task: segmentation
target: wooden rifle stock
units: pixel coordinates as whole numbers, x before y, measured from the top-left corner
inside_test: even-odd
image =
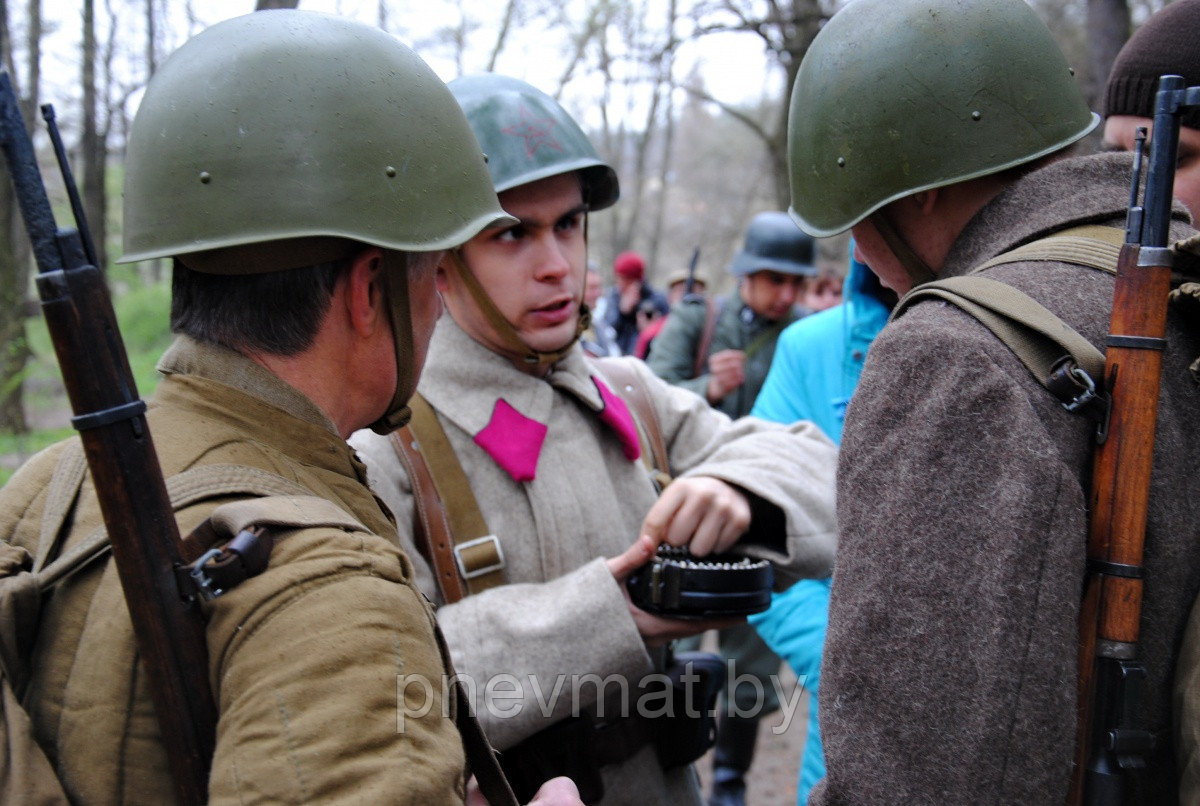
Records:
[[[1080,617],[1079,694],[1076,758],[1067,803],[1122,804],[1127,774],[1143,767],[1156,739],[1139,725],[1140,694],[1146,673],[1137,653],[1143,588],[1142,565],[1172,264],[1168,243],[1172,192],[1181,110],[1200,101],[1200,87],[1185,91],[1180,76],[1165,76],[1160,80],[1143,210],[1136,205],[1139,170],[1135,172],[1127,235],[1118,263],[1105,366],[1105,386],[1110,397],[1110,413],[1098,436],[1091,481],[1087,579]]]
[[[58,230],[8,74],[0,70],[0,141],[38,267],[37,287],[73,411],[72,425],[79,430],[151,693],[180,804],[201,804],[207,801],[208,774],[215,743],[216,713],[209,685],[204,623],[195,598],[182,594],[175,572],[181,564],[178,528],[144,414],[145,404],[139,399],[107,288],[100,269],[87,261],[77,229]]]

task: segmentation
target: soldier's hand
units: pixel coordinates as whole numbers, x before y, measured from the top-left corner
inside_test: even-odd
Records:
[[[728,349],[716,352],[711,355],[708,362],[709,378],[706,394],[709,404],[715,404],[727,395],[741,386],[744,382],[744,373],[745,353],[740,350]]]
[[[698,556],[727,551],[748,530],[751,519],[751,510],[749,502],[741,491],[721,480],[713,477],[698,476],[675,479],[671,482],[645,516],[641,532],[655,547],[664,542],[676,547],[686,546],[691,553]]]
[[[648,647],[662,646],[671,641],[700,634],[711,629],[723,629],[744,622],[744,618],[704,620],[686,619],[672,619],[654,615],[643,610],[634,605],[625,584],[632,573],[651,559],[658,545],[649,535],[642,535],[630,548],[620,555],[606,560],[609,569],[621,589],[631,616],[640,635]]]
[[[541,786],[528,806],[584,806],[576,786],[571,779],[564,777],[558,777],[548,781]],[[479,789],[476,779],[472,777],[468,782],[465,806],[490,806]]]
[[[550,780],[541,786],[528,806],[584,806],[576,786],[570,778],[564,777],[559,777]]]
[[[658,544],[654,542],[648,537],[643,535],[628,549],[622,554],[606,560],[607,566],[618,584],[624,589],[625,584],[634,571],[646,563],[654,556]]]
[[[642,610],[632,603],[626,588],[624,591],[631,616],[644,643],[649,647],[659,647],[675,640],[699,635],[709,630],[721,630],[746,622],[745,617],[735,617],[720,619],[673,619],[655,615]]]

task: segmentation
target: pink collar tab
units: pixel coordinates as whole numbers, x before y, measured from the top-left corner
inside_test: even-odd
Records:
[[[517,482],[531,481],[535,478],[538,458],[548,430],[546,425],[523,415],[503,399],[498,399],[494,407],[492,416],[487,426],[474,436],[474,442],[485,451]]]
[[[623,400],[609,389],[606,384],[597,377],[593,376],[593,380],[598,390],[604,406],[599,413],[600,419],[613,430],[621,443],[623,453],[628,460],[635,461],[642,455],[636,426],[629,410]]]

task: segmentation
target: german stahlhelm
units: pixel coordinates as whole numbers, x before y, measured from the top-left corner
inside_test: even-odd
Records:
[[[1072,71],[1045,24],[1025,0],[857,0],[836,13],[814,39],[801,64],[790,100],[788,146],[793,218],[809,235],[824,237],[843,232],[892,201],[917,192],[994,173],[1046,156],[1084,137],[1099,121],[1086,104]]]
[[[187,41],[154,75],[135,116],[127,148],[124,200],[124,262],[175,256],[195,271],[232,274],[291,269],[345,256],[363,244],[401,252],[428,252],[456,247],[488,226],[511,220],[499,207],[479,145],[449,89],[413,51],[382,30],[337,16],[296,10],[259,11],[219,23]],[[413,349],[406,281],[386,277],[400,377],[391,411],[399,415],[416,382],[411,373]]]
[[[617,202],[619,187],[615,171],[601,159],[580,126],[554,98],[520,79],[496,74],[479,74],[451,80],[449,87],[465,113],[487,157],[487,164],[497,193],[525,184],[568,172],[579,171],[582,180],[585,200],[593,211],[606,208]]]
[[[729,271],[740,278],[764,269],[789,275],[804,276],[814,276],[818,273],[814,263],[815,244],[813,238],[798,228],[787,213],[776,211],[768,211],[757,214],[747,227],[743,249],[733,257]]]

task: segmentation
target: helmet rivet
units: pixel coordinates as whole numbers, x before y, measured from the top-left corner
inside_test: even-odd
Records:
[[[394,178],[397,173],[396,169],[392,166],[387,166],[385,170],[386,175],[390,178]]]
[[[202,171],[199,175],[200,182],[203,184],[207,184],[211,182],[211,175],[206,171]]]
[[[844,157],[839,156],[837,160],[838,166],[844,168],[846,164],[846,161]]]
[[[971,114],[971,118],[975,121],[979,121],[982,116],[980,111],[974,110]]]
[[[1073,67],[1068,67],[1069,74],[1073,77],[1075,76],[1075,71]]]

